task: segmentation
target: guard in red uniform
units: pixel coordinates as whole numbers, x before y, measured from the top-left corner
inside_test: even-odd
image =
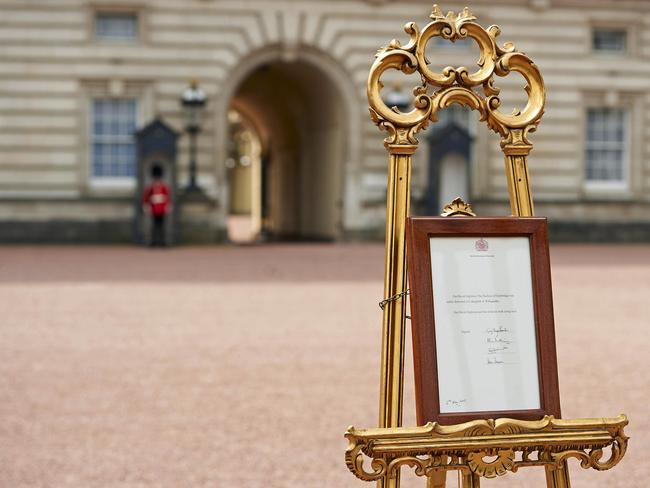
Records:
[[[143,196],[143,210],[152,216],[152,233],[150,241],[150,246],[166,246],[166,238],[165,223],[166,217],[170,210],[171,204],[170,190],[168,185],[163,179],[164,174],[162,165],[154,164],[151,171],[152,183],[145,188]]]

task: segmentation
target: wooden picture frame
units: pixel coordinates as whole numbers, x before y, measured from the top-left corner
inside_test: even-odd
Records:
[[[528,217],[483,218],[479,217],[415,217],[407,220],[407,247],[411,303],[417,418],[420,425],[432,420],[444,424],[454,424],[472,420],[505,417],[533,421],[547,415],[560,416],[560,408],[547,226],[546,218]]]

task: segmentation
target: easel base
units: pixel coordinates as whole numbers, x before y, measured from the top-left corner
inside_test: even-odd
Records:
[[[365,481],[384,480],[385,485],[398,478],[400,468],[408,466],[415,469],[415,475],[427,477],[427,488],[443,488],[447,471],[458,470],[461,474],[463,488],[479,488],[480,478],[492,478],[516,471],[522,467],[545,467],[548,488],[570,488],[566,461],[570,458],[577,458],[583,468],[592,468],[600,471],[610,469],[625,456],[628,439],[623,430],[629,421],[624,414],[614,418],[582,419],[565,420],[547,416],[538,421],[524,421],[512,419],[478,420],[456,425],[443,426],[433,422],[421,427],[380,428],[360,430],[350,427],[345,434],[349,441],[345,462],[354,475]],[[364,460],[370,458],[371,471],[364,470]],[[610,448],[612,453],[604,460],[604,448]]]

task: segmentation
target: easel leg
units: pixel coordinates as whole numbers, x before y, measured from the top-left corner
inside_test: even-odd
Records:
[[[400,480],[399,473],[396,473],[396,476],[392,478],[386,477],[383,478],[377,482],[377,488],[399,488],[400,484]]]
[[[446,484],[446,471],[442,470],[434,471],[431,476],[427,477],[427,488],[445,488]]]
[[[386,246],[384,283],[384,298],[389,298],[404,292],[407,288],[406,277],[406,220],[409,213],[411,162],[416,146],[391,146],[390,151],[387,197]],[[406,307],[404,298],[391,301],[385,306],[383,316],[379,427],[397,427],[401,425],[402,415],[403,375]],[[377,483],[377,488],[400,488],[399,472],[392,478],[384,478]]]
[[[480,477],[473,473],[467,473],[463,471],[461,473],[461,488],[480,488]]]
[[[570,481],[568,470],[568,466],[566,461],[561,463],[560,468],[546,467],[546,476],[547,488],[571,488]]]

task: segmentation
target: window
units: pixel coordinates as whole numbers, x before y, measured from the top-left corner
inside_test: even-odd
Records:
[[[135,177],[136,159],[136,151],[135,134],[137,122],[137,101],[133,99],[95,99],[92,104],[92,120],[91,141],[92,161],[91,176],[96,179],[115,178],[120,179],[131,178]]]
[[[586,173],[586,182],[624,183],[626,178],[626,161],[627,155],[626,146],[627,138],[626,129],[627,113],[625,109],[607,108],[590,108],[587,113]]]
[[[138,39],[138,17],[136,13],[98,12],[96,16],[95,28],[96,38],[100,40],[111,41],[132,41]]]
[[[593,30],[592,41],[592,49],[597,52],[625,52],[627,49],[627,31],[623,29],[602,29],[598,28]]]

